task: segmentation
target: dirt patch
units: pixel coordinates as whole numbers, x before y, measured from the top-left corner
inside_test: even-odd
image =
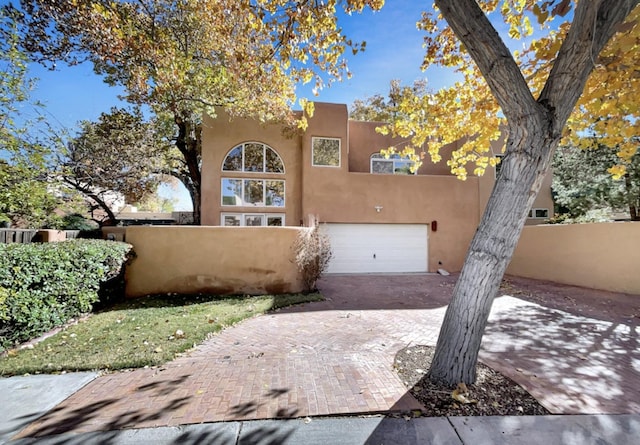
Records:
[[[550,414],[542,405],[519,385],[486,365],[479,363],[477,369],[477,379],[475,384],[466,386],[468,391],[461,399],[465,398],[473,403],[465,403],[452,397],[452,393],[456,388],[432,383],[426,377],[426,373],[430,367],[433,354],[435,348],[430,346],[414,345],[400,350],[396,355],[394,362],[394,367],[411,394],[424,405],[426,410],[420,415],[425,416],[493,416],[516,415],[545,415]]]

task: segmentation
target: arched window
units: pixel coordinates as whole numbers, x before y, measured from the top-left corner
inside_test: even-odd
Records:
[[[254,142],[240,144],[231,150],[224,159],[222,171],[239,172],[274,173],[285,173],[284,165],[279,155],[270,147],[265,144]]]
[[[282,212],[285,207],[285,180],[273,175],[283,174],[285,170],[283,161],[275,150],[265,144],[254,142],[247,142],[239,145],[230,150],[224,160],[222,167],[223,173],[229,172],[234,174],[225,174],[221,179],[221,205],[225,209],[221,216],[221,225],[284,225],[284,216]],[[254,209],[246,213],[229,213],[230,207],[245,208],[244,212],[250,207]],[[239,173],[250,173],[251,175],[236,175]]]
[[[396,153],[390,155],[388,158],[378,152],[371,155],[370,164],[370,172],[377,174],[404,174],[409,175],[417,173],[410,170],[414,163],[408,157],[403,157]]]

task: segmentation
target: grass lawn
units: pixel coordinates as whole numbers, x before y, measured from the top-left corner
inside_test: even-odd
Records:
[[[111,370],[158,365],[171,360],[178,354],[202,342],[208,335],[247,318],[278,308],[300,303],[322,300],[322,295],[317,294],[299,294],[251,297],[189,296],[167,295],[131,299],[91,315],[87,318],[65,329],[30,348],[9,351],[5,357],[0,358],[0,376],[69,371],[106,369]]]

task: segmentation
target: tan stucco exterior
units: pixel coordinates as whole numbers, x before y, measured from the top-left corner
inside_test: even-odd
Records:
[[[545,280],[591,288],[636,294],[640,294],[640,274],[637,269],[640,262],[640,223],[621,222],[613,223],[559,225],[545,225],[525,227],[521,236],[507,273],[512,275]]]
[[[474,233],[494,184],[494,171],[489,171],[481,178],[471,176],[464,182],[452,176],[445,161],[458,144],[445,147],[442,154],[444,160],[435,165],[427,158],[416,175],[370,174],[370,155],[403,141],[376,133],[375,129],[381,123],[349,121],[347,105],[316,103],[314,116],[308,120],[308,129],[293,138],[284,136],[281,127],[243,119],[230,120],[223,111],[214,119],[206,117],[203,130],[202,203],[202,225],[221,225],[221,213],[277,212],[286,214],[285,226],[306,225],[311,215],[326,223],[357,223],[428,224],[428,269],[433,272],[440,268],[456,271],[461,268],[469,242]],[[223,206],[221,200],[221,181],[222,177],[235,178],[285,179],[286,203],[284,209],[231,206]],[[251,141],[267,144],[279,154],[285,165],[285,174],[223,172],[222,167],[226,154],[239,144]],[[312,166],[312,142],[314,137],[340,139],[340,166]],[[534,207],[546,207],[552,215],[553,207],[549,189],[542,191]],[[430,228],[435,220],[437,226],[435,231]],[[537,223],[541,220],[529,220],[528,223]]]
[[[165,293],[262,294],[276,294],[302,291],[303,287],[300,275],[294,262],[292,246],[301,228],[241,227],[156,226],[131,226],[126,229],[127,242],[133,245],[136,257],[126,269],[126,293],[129,298],[158,293]]]

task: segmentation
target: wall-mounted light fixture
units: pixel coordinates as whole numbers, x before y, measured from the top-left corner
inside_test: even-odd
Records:
[[[374,207],[376,211],[376,212],[380,213],[383,208],[382,206],[374,206]]]

